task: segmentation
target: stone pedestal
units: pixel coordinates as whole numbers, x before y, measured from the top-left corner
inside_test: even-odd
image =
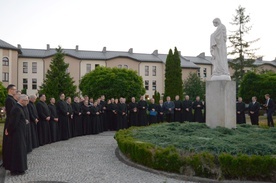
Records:
[[[235,81],[217,80],[213,80],[215,81],[206,81],[206,123],[208,127],[214,128],[218,126],[229,128],[236,128],[236,85]]]

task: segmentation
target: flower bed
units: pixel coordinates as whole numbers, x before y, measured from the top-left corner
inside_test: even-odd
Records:
[[[135,162],[154,169],[183,174],[189,176],[196,176],[221,180],[222,179],[256,180],[276,182],[276,128],[266,129],[249,125],[239,125],[237,129],[233,130],[222,128],[210,129],[205,124],[193,123],[164,123],[160,124],[145,127],[133,127],[126,130],[120,130],[115,136],[120,150],[129,158]]]

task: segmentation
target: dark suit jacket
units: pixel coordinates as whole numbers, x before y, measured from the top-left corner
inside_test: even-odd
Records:
[[[274,112],[275,108],[275,104],[273,100],[270,98],[268,103],[267,110],[270,112]],[[267,105],[267,100],[266,103]]]
[[[249,105],[248,110],[250,115],[251,115],[250,111],[253,111],[255,113],[252,115],[258,115],[259,114],[260,104],[259,102],[255,102],[254,106],[252,101]]]

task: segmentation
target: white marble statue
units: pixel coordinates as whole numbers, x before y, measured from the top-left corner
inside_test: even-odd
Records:
[[[215,18],[213,21],[213,25],[217,28],[215,32],[211,34],[210,48],[212,57],[213,71],[212,75],[211,80],[231,80],[229,73],[228,67],[227,54],[226,39],[227,41],[226,28],[221,22],[219,18]]]

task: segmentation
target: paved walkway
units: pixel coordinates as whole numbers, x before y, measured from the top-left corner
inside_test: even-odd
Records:
[[[24,176],[10,176],[9,170],[6,172],[5,183],[17,183],[51,182],[49,181],[58,182],[83,183],[153,183],[176,183],[181,181],[175,179],[171,179],[163,176],[148,172],[129,166],[118,160],[115,154],[115,149],[117,148],[117,144],[113,137],[115,132],[105,132],[98,135],[93,135],[74,138],[67,141],[63,141],[43,146],[36,149],[28,155],[28,170]]]

